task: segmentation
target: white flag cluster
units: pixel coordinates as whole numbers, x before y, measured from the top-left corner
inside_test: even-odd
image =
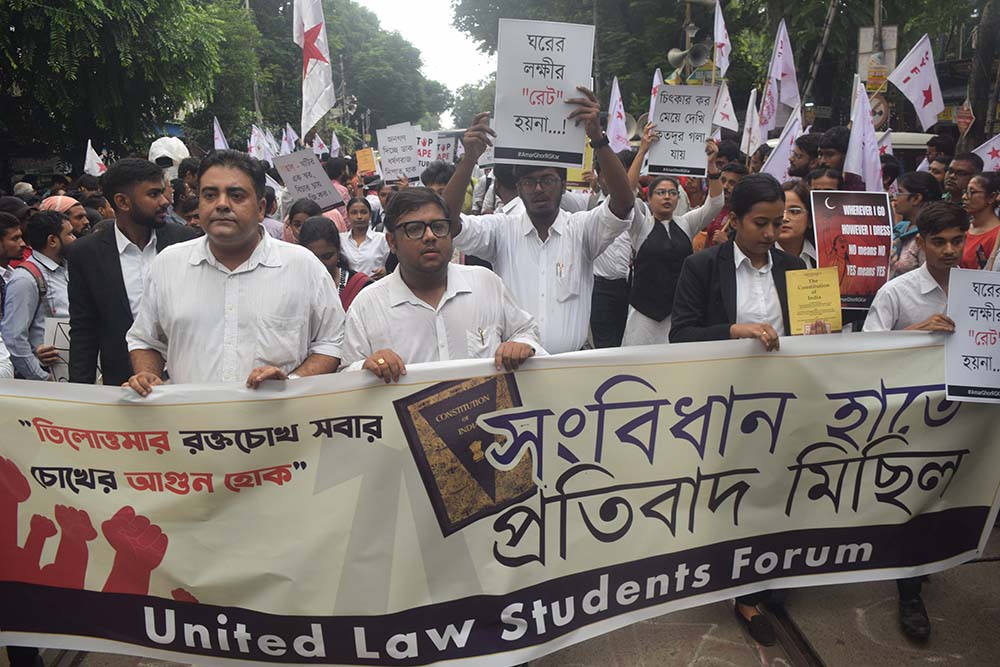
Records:
[[[785,23],[783,19],[779,24],[771,59],[768,77],[765,86],[759,114],[761,131],[765,134],[776,127],[779,103],[792,107],[800,103],[793,53]]]

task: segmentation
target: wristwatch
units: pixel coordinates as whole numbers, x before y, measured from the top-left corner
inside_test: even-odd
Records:
[[[711,173],[707,173],[706,176],[708,180],[717,180],[721,178],[721,172],[718,172],[713,174]]]
[[[591,140],[590,144],[592,149],[596,150],[602,147],[610,145],[610,140],[605,132],[602,136],[598,141]]]

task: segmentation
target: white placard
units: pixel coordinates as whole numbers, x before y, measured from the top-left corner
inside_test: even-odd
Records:
[[[416,150],[418,167],[421,173],[433,162],[437,160],[437,132],[429,132],[417,131],[415,138]]]
[[[54,380],[58,382],[69,382],[69,372],[70,330],[69,318],[62,318],[50,317],[45,319],[44,344],[55,346],[59,356],[59,361],[48,368],[52,375]]]
[[[287,155],[274,157],[274,164],[282,178],[285,187],[292,196],[293,201],[304,198],[313,199],[325,212],[344,202],[310,147]]]
[[[948,288],[948,316],[955,322],[955,333],[946,337],[945,347],[945,374],[946,392],[948,400],[1000,403],[1000,337],[1000,272],[953,268],[950,273]]]
[[[497,77],[495,111],[492,123],[496,131],[495,160],[503,163],[574,167],[581,167],[584,157],[582,148],[586,139],[584,127],[566,119],[576,107],[566,104],[567,99],[582,97],[576,86],[587,86],[591,79],[595,27],[586,25],[507,19],[500,19],[499,24]]]
[[[420,169],[417,161],[416,146],[416,133],[414,127],[408,123],[403,123],[376,130],[381,164],[385,179],[389,181],[397,181],[403,178],[412,179],[419,177]]]
[[[711,124],[718,87],[680,85],[659,87],[655,102],[654,113],[650,121],[655,123],[659,140],[652,143],[649,153],[649,173],[688,176],[704,177],[707,169],[707,157],[705,151],[705,141],[711,137]]]

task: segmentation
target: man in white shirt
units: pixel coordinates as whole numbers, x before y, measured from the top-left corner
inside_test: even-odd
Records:
[[[571,214],[559,208],[565,186],[565,169],[528,165],[515,167],[519,195],[526,208],[521,215],[462,216],[460,212],[464,193],[476,161],[490,143],[489,136],[496,134],[487,125],[489,113],[478,114],[463,138],[465,153],[445,191],[445,199],[453,220],[455,247],[490,262],[523,308],[534,315],[540,329],[542,346],[551,354],[580,350],[587,340],[593,287],[593,261],[631,224],[634,214],[634,198],[625,169],[612,150],[599,122],[600,108],[592,92],[581,87],[582,98],[566,100],[574,109],[568,116],[569,121],[584,124],[607,184],[609,197],[601,206],[593,210]]]
[[[928,203],[920,208],[916,220],[918,231],[916,242],[925,256],[925,263],[918,268],[898,276],[881,287],[875,297],[863,328],[865,332],[904,330],[936,331],[954,333],[955,324],[946,314],[950,270],[960,265],[966,234],[971,224],[963,207],[951,202],[938,201]],[[924,640],[930,635],[930,625],[928,615],[920,596],[922,585],[920,577],[897,580],[899,613],[899,620],[904,634],[913,639]]]
[[[338,367],[343,339],[344,310],[326,268],[307,249],[272,238],[260,224],[265,212],[265,174],[262,164],[239,151],[223,150],[209,154],[199,168],[200,217],[206,236],[166,248],[154,261],[139,314],[126,336],[134,372],[127,384],[143,397],[163,381],[164,364],[175,384],[244,381],[253,389],[264,381],[335,372]]]
[[[452,253],[451,222],[440,197],[424,188],[410,188],[397,193],[386,212],[386,235],[390,246],[399,258],[398,269],[381,281],[363,290],[352,304],[347,318],[344,360],[354,369],[365,368],[386,382],[395,381],[405,372],[405,364],[444,360],[494,357],[497,369],[516,370],[529,356],[542,352],[537,326],[530,315],[518,307],[500,278],[485,268],[448,263]]]
[[[14,378],[14,371],[9,352],[1,337],[0,337],[0,379],[10,379]]]
[[[948,283],[951,268],[959,266],[966,235],[970,222],[963,208],[953,202],[931,202],[920,208],[916,222],[918,234],[915,242],[926,257],[925,262],[917,269],[898,276],[881,287],[875,297],[864,324],[863,331],[872,332],[899,330],[913,330],[954,332],[954,322],[946,316]]]
[[[58,354],[53,346],[43,346],[46,317],[67,317],[69,313],[68,292],[68,278],[65,259],[65,249],[76,239],[71,223],[65,215],[56,211],[41,211],[30,217],[27,226],[27,240],[33,251],[29,259],[15,270],[6,286],[3,317],[0,329],[10,352],[16,378],[46,380],[51,376],[46,368],[58,361]]]

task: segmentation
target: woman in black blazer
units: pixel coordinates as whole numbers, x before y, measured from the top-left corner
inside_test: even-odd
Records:
[[[785,271],[807,268],[802,260],[777,249],[774,245],[783,223],[785,195],[780,184],[769,174],[745,176],[734,189],[731,200],[730,226],[736,233],[734,240],[689,256],[684,262],[674,298],[670,343],[749,338],[759,339],[768,350],[778,349],[779,337],[789,332]]]
[[[684,261],[673,302],[672,325],[669,336],[671,343],[747,338],[757,338],[769,351],[778,349],[780,337],[789,331],[785,271],[805,268],[804,261],[773,247],[783,224],[785,194],[777,180],[766,174],[747,175],[736,185],[731,198],[730,227],[735,230],[735,240],[691,255]],[[737,598],[735,609],[737,616],[755,640],[766,646],[774,645],[774,629],[756,607],[768,596],[765,591]]]

